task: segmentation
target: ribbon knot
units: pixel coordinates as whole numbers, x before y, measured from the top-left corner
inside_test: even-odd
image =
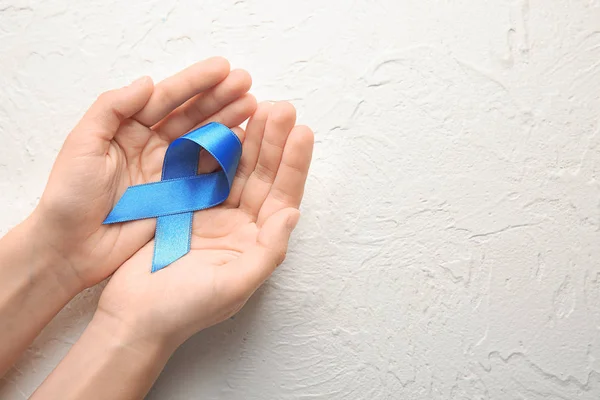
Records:
[[[241,154],[241,143],[237,136],[226,126],[213,122],[196,129],[177,139],[170,144],[164,157],[161,181],[152,183],[130,186],[125,192],[102,224],[110,224],[148,218],[157,218],[155,234],[154,252],[151,271],[155,272],[167,266],[188,253],[190,249],[193,212],[215,206],[224,202],[229,195]],[[214,157],[222,169],[213,173],[197,175],[201,147]]]

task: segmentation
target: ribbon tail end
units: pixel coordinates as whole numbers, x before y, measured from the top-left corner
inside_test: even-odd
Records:
[[[176,256],[173,257],[168,260],[158,260],[156,259],[156,255],[153,260],[151,269],[151,273],[154,273],[170,265],[178,260],[184,256],[189,252],[189,250],[184,253],[180,255]]]

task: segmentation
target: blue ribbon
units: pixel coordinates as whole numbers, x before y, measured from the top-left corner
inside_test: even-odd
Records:
[[[226,126],[213,122],[196,129],[177,139],[170,144],[164,157],[161,182],[130,186],[125,192],[102,224],[110,224],[149,218],[157,218],[152,266],[152,272],[162,269],[188,253],[190,249],[192,221],[194,211],[210,208],[223,203],[229,195],[241,154],[241,143],[237,136]],[[197,175],[201,147],[215,158],[222,169],[214,173]]]

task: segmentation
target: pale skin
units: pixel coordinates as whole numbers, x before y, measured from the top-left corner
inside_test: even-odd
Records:
[[[39,205],[29,218],[0,239],[0,373],[4,373],[47,323],[74,295],[112,275],[102,294],[93,320],[65,358],[33,395],[32,399],[132,399],[143,398],[176,348],[192,335],[233,315],[284,260],[289,238],[299,218],[299,209],[310,164],[314,139],[310,128],[296,125],[295,109],[288,103],[257,103],[248,92],[251,82],[248,73],[240,70],[230,71],[226,59],[214,58],[199,63],[155,85],[147,78],[99,97],[68,137],[58,157]],[[150,273],[155,223],[153,219],[106,226],[101,223],[128,186],[159,180],[164,153],[169,143],[193,128],[215,120],[231,127],[243,144],[242,156],[229,198],[220,206],[195,213],[190,253],[161,271]],[[217,169],[217,163],[209,157],[201,157],[199,173]],[[250,117],[245,131],[237,126]]]

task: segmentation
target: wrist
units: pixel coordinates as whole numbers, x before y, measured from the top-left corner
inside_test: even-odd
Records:
[[[52,249],[47,247],[33,219],[29,218],[9,231],[0,241],[0,281],[2,285],[0,292],[0,329],[0,376],[16,359],[26,346],[30,344],[43,328],[79,291],[77,284],[60,264],[62,260]]]
[[[96,311],[93,318],[88,327],[90,331],[106,344],[109,348],[129,353],[133,357],[151,364],[160,364],[163,359],[163,365],[177,348],[179,343],[162,336],[150,330],[141,331],[134,326],[99,308]]]
[[[85,288],[80,278],[76,273],[69,256],[60,248],[54,244],[56,238],[58,233],[43,217],[37,209],[16,228],[24,243],[29,243],[30,252],[36,258],[32,258],[32,262],[36,263],[37,269],[47,277],[55,279],[61,289],[72,298]]]
[[[75,399],[132,399],[143,398],[164,367],[172,352],[159,342],[141,337],[120,321],[109,314],[98,310],[89,325],[59,365],[33,395],[33,399],[59,398],[64,400]]]

